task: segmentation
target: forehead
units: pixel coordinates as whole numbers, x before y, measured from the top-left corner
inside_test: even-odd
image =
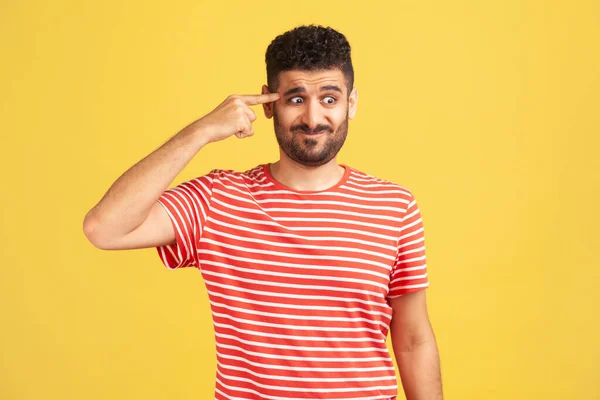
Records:
[[[298,87],[304,88],[308,91],[319,91],[321,87],[334,85],[339,87],[342,91],[346,92],[345,83],[345,78],[340,69],[329,69],[327,70],[318,70],[314,71],[296,70],[283,71],[278,75],[279,85],[279,90],[284,92],[290,89]]]

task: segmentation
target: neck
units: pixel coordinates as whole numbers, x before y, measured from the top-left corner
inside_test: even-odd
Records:
[[[273,178],[282,184],[294,190],[303,191],[323,191],[336,185],[342,178],[345,171],[343,167],[337,164],[336,158],[323,165],[316,167],[305,166],[294,161],[282,154],[278,162],[271,164],[270,169]]]

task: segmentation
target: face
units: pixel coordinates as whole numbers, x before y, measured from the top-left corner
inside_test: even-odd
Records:
[[[264,105],[265,114],[268,118],[273,117],[276,136],[283,155],[304,166],[316,167],[323,165],[334,159],[346,140],[348,129],[348,120],[354,117],[357,99],[356,88],[348,95],[344,75],[339,69],[319,71],[285,71],[279,74],[279,86],[277,91],[280,95],[280,99],[276,102]],[[268,88],[264,85],[262,93],[269,93]]]

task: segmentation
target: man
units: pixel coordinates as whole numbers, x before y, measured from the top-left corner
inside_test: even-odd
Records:
[[[393,362],[385,344],[389,330],[406,396],[409,400],[442,399],[442,393],[437,346],[427,313],[424,289],[428,287],[423,226],[416,200],[408,189],[336,163],[336,156],[346,138],[349,119],[355,116],[358,96],[354,87],[350,47],[345,37],[333,29],[316,26],[302,26],[276,37],[266,51],[267,81],[261,95],[231,96],[207,115],[188,126],[121,176],[85,218],[84,233],[96,247],[109,250],[155,247],[166,268],[196,267],[200,270],[208,290],[214,324],[218,360],[215,399],[394,399],[398,393]],[[234,135],[242,139],[253,135],[252,123],[257,118],[251,106],[262,104],[266,118],[272,118],[281,156],[277,163],[262,164],[246,172],[216,170],[167,190],[177,175],[204,146]]]

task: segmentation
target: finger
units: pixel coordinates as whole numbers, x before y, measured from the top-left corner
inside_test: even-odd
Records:
[[[250,122],[254,122],[257,118],[256,115],[252,109],[248,107],[245,107],[245,112],[246,116]]]
[[[254,133],[251,121],[247,118],[246,118],[244,123],[236,133],[236,135],[239,139],[244,138],[248,136],[252,136]]]
[[[273,102],[279,99],[280,97],[278,93],[267,93],[269,94],[253,95],[243,95],[239,98],[249,105],[255,105]]]
[[[240,139],[255,135],[253,130],[249,131],[247,130],[243,130],[238,132],[234,135]]]

